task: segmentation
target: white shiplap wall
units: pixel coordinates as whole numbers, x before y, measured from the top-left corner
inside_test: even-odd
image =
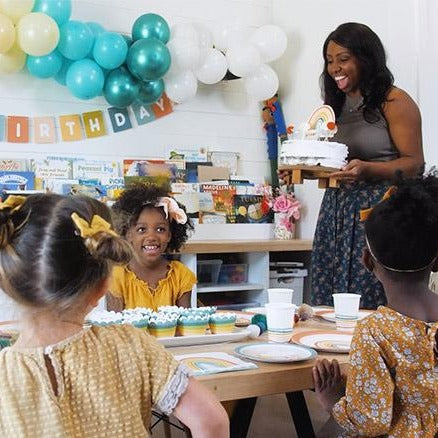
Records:
[[[168,146],[191,147],[204,146],[211,150],[239,152],[241,159],[238,173],[259,178],[270,174],[267,159],[265,134],[262,128],[261,105],[249,98],[244,91],[242,81],[230,81],[208,86],[200,84],[197,95],[192,101],[176,106],[173,113],[149,124],[138,127],[133,116],[133,129],[115,134],[110,132],[108,136],[76,142],[60,142],[46,145],[28,144],[10,144],[0,141],[0,157],[29,157],[51,153],[110,158],[147,157],[164,157]],[[73,0],[72,19],[98,22],[107,29],[129,34],[136,18],[145,13],[152,12],[162,15],[171,26],[177,23],[203,23],[213,30],[220,24],[239,24],[250,29],[272,22],[272,0],[223,0],[219,2],[212,0],[163,0],[159,2],[144,0]],[[78,113],[98,109],[104,109],[108,106],[102,97],[85,102],[74,98],[67,89],[51,79],[41,80],[23,72],[18,74],[0,76],[0,114],[38,116],[55,116]]]

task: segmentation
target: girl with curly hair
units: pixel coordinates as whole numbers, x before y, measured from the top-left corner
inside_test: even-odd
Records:
[[[148,307],[157,310],[159,306],[174,305],[190,307],[192,289],[196,281],[195,275],[184,265],[178,261],[169,261],[163,256],[169,252],[178,251],[188,238],[189,232],[194,228],[186,215],[184,207],[170,197],[166,188],[154,185],[136,184],[126,189],[118,200],[113,206],[117,230],[133,246],[134,256],[126,266],[116,266],[113,271],[112,280],[107,298],[107,309],[112,310],[121,310],[125,308]]]

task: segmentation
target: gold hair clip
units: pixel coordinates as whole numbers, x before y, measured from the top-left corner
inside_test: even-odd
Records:
[[[363,222],[367,220],[372,211],[374,207],[370,207],[370,208],[360,210],[359,214],[360,216],[360,221]],[[391,186],[385,193],[382,198],[382,199],[379,203],[389,198],[396,190],[396,186]]]
[[[9,195],[5,201],[1,203],[0,204],[0,210],[2,210],[8,208],[12,211],[11,212],[18,210],[24,203],[26,201],[26,197],[25,196],[15,195]]]
[[[115,231],[111,229],[111,226],[108,222],[98,215],[93,215],[90,225],[86,220],[82,218],[76,213],[72,213],[71,217],[74,223],[80,232],[80,236],[85,239],[94,237],[97,233],[103,232],[115,236],[119,236]]]

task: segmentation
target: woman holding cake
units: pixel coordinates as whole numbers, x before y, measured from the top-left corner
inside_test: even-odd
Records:
[[[332,294],[347,292],[361,294],[361,307],[373,309],[386,302],[382,286],[374,276],[364,268],[361,262],[361,256],[365,243],[362,225],[359,220],[359,210],[372,206],[382,198],[397,170],[401,170],[405,176],[412,177],[422,172],[424,165],[422,145],[421,118],[417,105],[405,91],[393,85],[395,79],[386,64],[385,50],[378,36],[368,26],[357,23],[344,23],[328,35],[323,47],[324,69],[320,79],[324,103],[331,106],[336,113],[338,130],[332,141],[345,144],[349,147],[348,165],[331,175],[341,180],[339,189],[327,189],[322,202],[315,234],[312,256],[312,302],[316,305],[333,305]]]
[[[185,307],[190,307],[192,286],[196,283],[196,277],[187,267],[178,261],[168,261],[163,255],[169,251],[178,251],[187,239],[189,231],[193,228],[183,208],[173,198],[169,197],[167,189],[154,185],[137,184],[132,186],[123,192],[118,201],[114,204],[113,209],[116,215],[116,225],[119,233],[131,243],[134,251],[134,256],[127,266],[116,266],[113,271],[112,280],[107,297],[107,309],[119,311],[125,308],[147,307],[157,311],[159,306],[174,305]]]

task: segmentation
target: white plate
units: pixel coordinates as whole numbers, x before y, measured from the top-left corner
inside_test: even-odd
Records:
[[[330,310],[324,311],[320,311],[322,310],[316,312],[316,316],[317,315],[326,320],[330,322],[336,322],[335,316],[335,312]],[[370,315],[374,311],[366,310],[359,310],[358,320],[359,319],[360,320]]]
[[[156,338],[157,341],[166,347],[188,346],[193,345],[198,345],[219,343],[230,342],[236,342],[240,340],[245,339],[251,332],[246,328],[244,329],[235,329],[235,331],[231,333],[217,334],[193,335],[194,336],[184,336],[166,337]]]
[[[254,343],[240,346],[235,349],[236,353],[244,357],[254,360],[264,362],[282,363],[309,360],[316,357],[317,353],[312,349],[291,344],[285,343],[286,344],[278,343]]]
[[[305,332],[300,332],[292,335],[291,341],[304,346],[309,347],[322,352],[345,353],[349,353],[352,337],[352,333],[337,331],[324,331],[310,330]]]

